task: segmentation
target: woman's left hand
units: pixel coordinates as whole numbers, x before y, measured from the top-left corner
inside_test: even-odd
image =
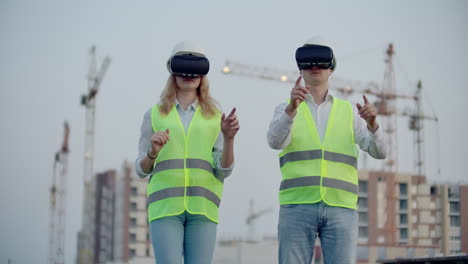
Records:
[[[238,121],[236,113],[235,115],[236,108],[233,108],[230,114],[226,117],[224,113],[223,114],[221,118],[221,130],[223,134],[225,139],[233,139],[237,133],[240,128],[239,122]]]

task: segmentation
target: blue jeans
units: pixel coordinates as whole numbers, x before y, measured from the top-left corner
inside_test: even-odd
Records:
[[[279,264],[311,264],[315,242],[317,235],[320,239],[325,264],[347,264],[356,263],[357,223],[357,212],[352,209],[330,206],[322,202],[311,204],[295,204],[281,205],[280,209],[278,229],[279,251]]]
[[[196,215],[185,212],[179,215],[164,217],[151,221],[150,226],[151,237],[155,258],[157,264],[182,264],[182,255],[184,258],[184,264],[211,264],[216,240],[217,223],[211,221],[203,215]]]

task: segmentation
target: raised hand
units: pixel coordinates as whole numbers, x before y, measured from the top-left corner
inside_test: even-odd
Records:
[[[301,85],[302,76],[299,76],[295,83],[295,85],[291,91],[290,102],[286,110],[286,111],[291,117],[295,112],[300,103],[302,103],[305,99],[306,95],[309,94],[309,90],[305,87]]]
[[[237,133],[240,128],[239,122],[238,121],[236,113],[235,115],[236,108],[233,108],[229,115],[226,117],[224,113],[222,114],[221,121],[221,130],[226,140],[227,139],[233,139],[234,137]]]
[[[368,101],[367,96],[363,95],[364,102],[364,106],[362,106],[358,103],[356,104],[360,117],[364,119],[367,123],[368,127],[368,129],[374,132],[378,129],[378,123],[376,122],[377,112],[377,111],[374,105]]]
[[[158,154],[165,145],[170,139],[169,134],[169,129],[164,130],[166,131],[159,131],[154,133],[151,138],[151,143],[152,147],[150,151],[148,152],[152,155],[150,156],[157,156]]]

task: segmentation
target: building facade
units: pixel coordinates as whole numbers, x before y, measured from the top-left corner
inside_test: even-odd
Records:
[[[117,220],[118,224],[116,225],[115,232],[118,237],[115,245],[116,249],[115,258],[125,263],[135,261],[136,259],[153,258],[153,253],[150,238],[149,226],[147,220],[147,206],[146,187],[148,179],[142,179],[135,175],[133,166],[129,162],[124,162],[119,177],[117,187],[119,193],[117,201],[118,205]]]
[[[408,174],[360,170],[359,174],[358,225],[358,242],[357,263],[377,263],[377,260],[401,258],[445,256],[468,253],[468,185],[454,184],[431,184],[422,176]],[[95,230],[94,235],[95,246],[93,254],[95,263],[130,263],[154,261],[147,215],[147,205],[146,188],[148,179],[140,179],[135,173],[132,165],[126,161],[119,172],[111,170],[96,175],[94,203],[96,207],[94,221]],[[264,264],[276,258],[277,241],[270,239],[253,243],[240,241],[221,241],[216,247],[214,261],[221,263],[247,263],[252,259]],[[320,251],[318,243],[315,253],[314,263],[322,263]],[[260,251],[265,249],[265,254],[253,256]]]
[[[401,257],[426,257],[467,253],[468,249],[462,246],[467,244],[468,236],[462,236],[463,231],[467,232],[468,218],[468,200],[462,203],[461,195],[468,195],[466,190],[468,186],[448,186],[447,184],[431,185],[424,176],[376,171],[359,171],[359,189],[358,212],[359,217],[358,236],[358,263],[374,263],[379,259],[391,259]]]
[[[110,170],[105,172],[97,174],[95,179],[96,181],[95,188],[96,186],[95,195],[95,220],[94,227],[95,225],[94,240],[94,261],[98,264],[103,264],[114,260],[114,246],[115,240],[114,223],[115,219],[116,179],[116,170]]]

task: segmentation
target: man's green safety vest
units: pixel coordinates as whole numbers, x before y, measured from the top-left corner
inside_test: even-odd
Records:
[[[168,115],[163,115],[159,109],[159,104],[153,107],[151,115],[153,131],[161,131],[170,130],[169,135],[170,139],[158,154],[154,164],[154,172],[147,186],[148,206],[148,222],[162,217],[178,215],[186,211],[192,214],[202,214],[214,222],[218,223],[218,212],[223,190],[223,179],[218,179],[214,175],[212,151],[220,129],[220,114],[218,110],[215,116],[209,119],[203,116],[199,107],[197,107],[186,134],[174,104]]]
[[[358,197],[358,183],[357,166],[358,150],[354,142],[353,115],[351,104],[334,96],[325,134],[322,144],[314,121],[309,108],[305,102],[299,105],[292,128],[290,144],[279,154],[282,179],[279,195],[280,204],[294,204],[315,203],[322,200],[329,205],[355,209]]]

